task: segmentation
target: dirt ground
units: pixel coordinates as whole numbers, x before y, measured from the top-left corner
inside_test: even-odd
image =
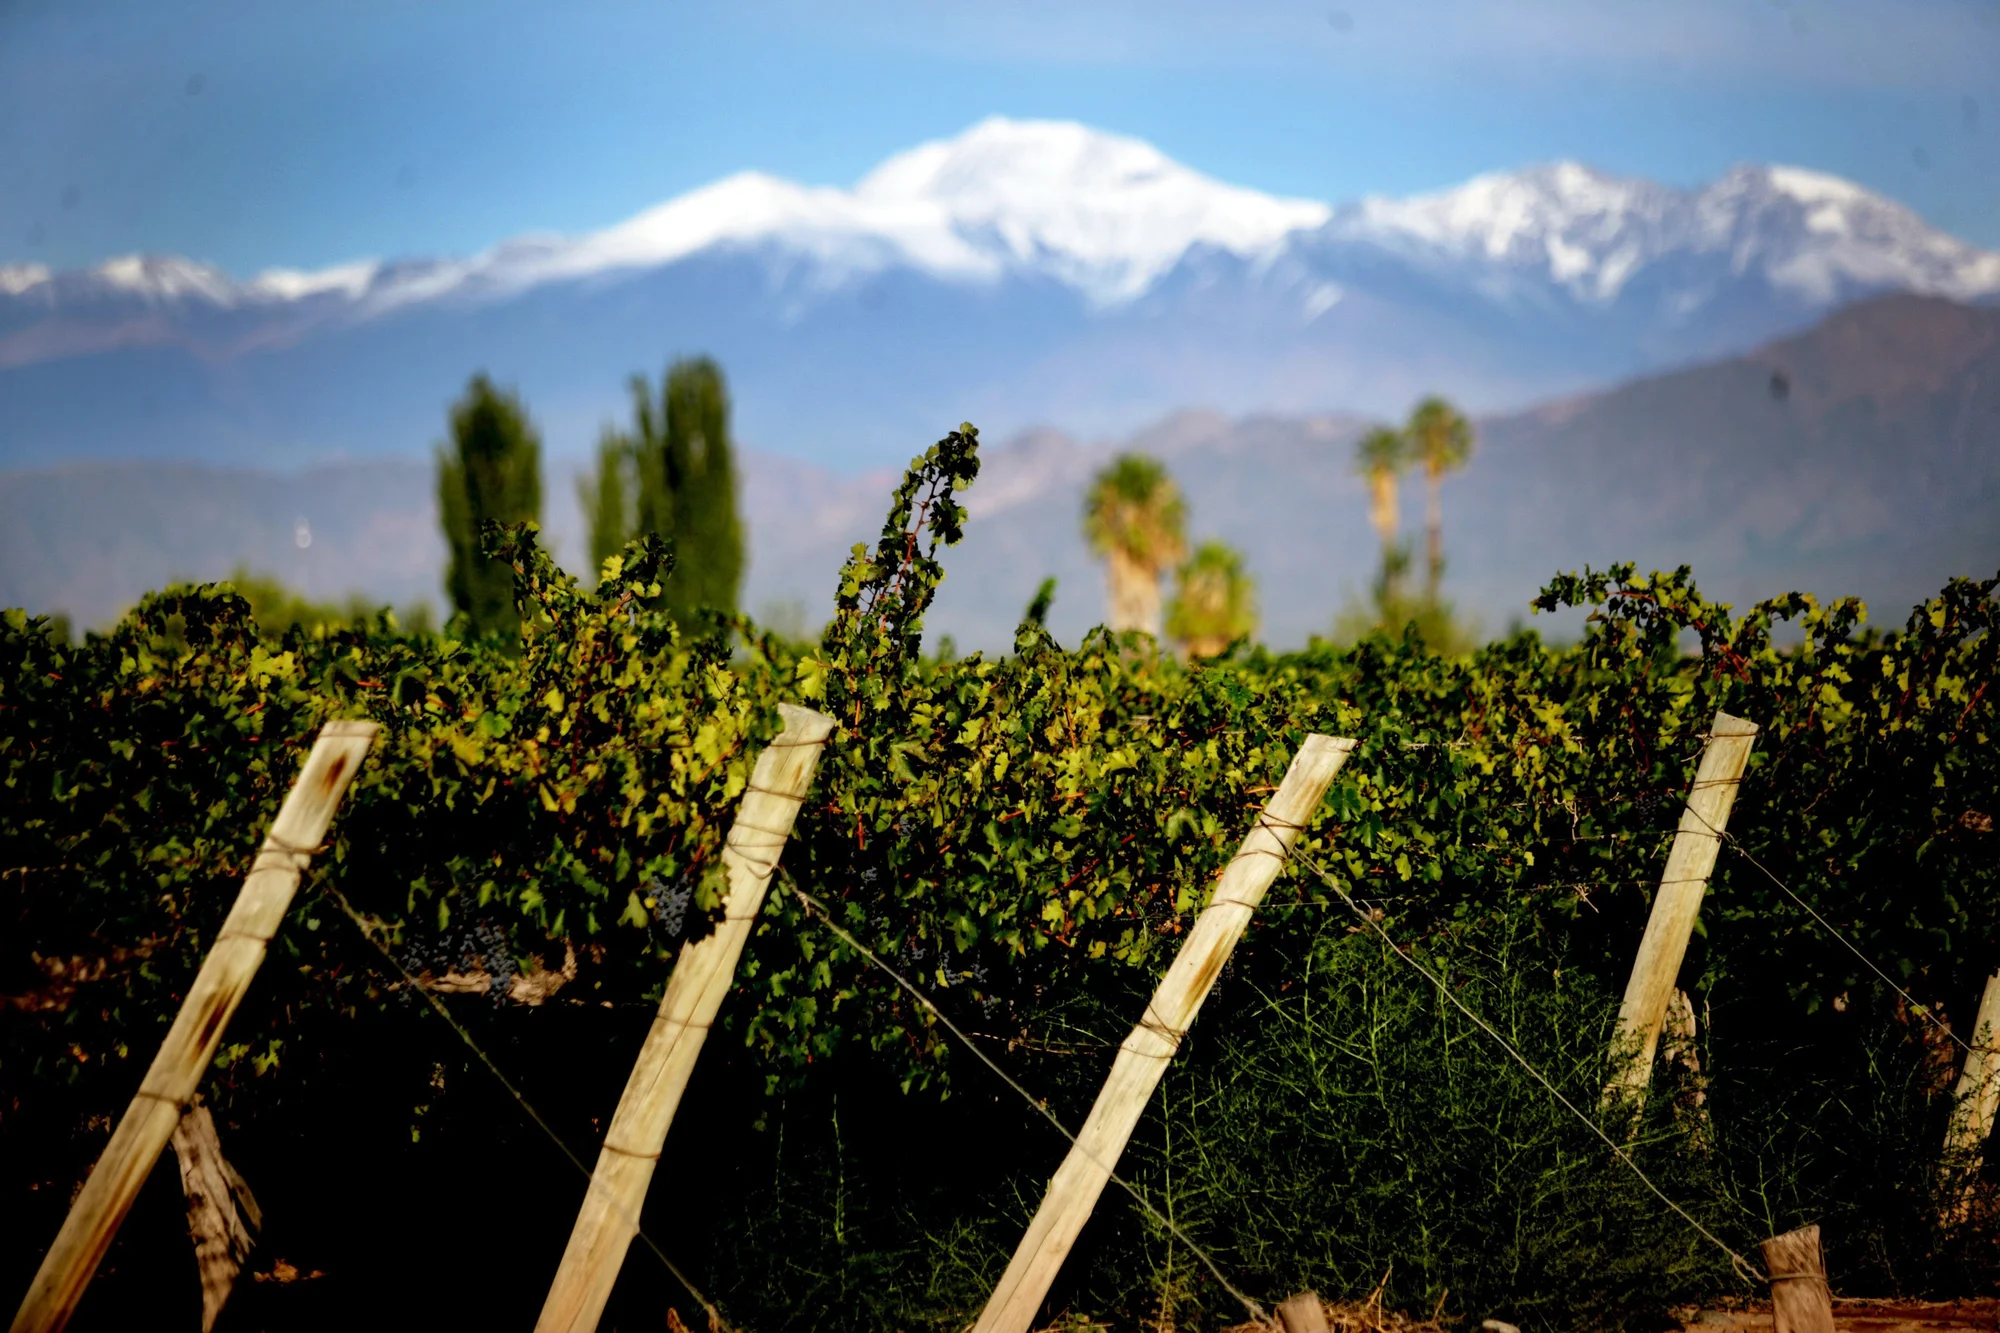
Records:
[[[1936,1302],[1857,1298],[1835,1298],[1835,1325],[1840,1333],[2000,1333],[2000,1298]],[[1385,1311],[1376,1299],[1358,1303],[1324,1302],[1329,1333],[1444,1333],[1442,1325]],[[1677,1311],[1682,1333],[1769,1333],[1773,1322],[1768,1304]],[[1227,1329],[1224,1333],[1269,1333],[1268,1325],[1244,1324]],[[1507,1333],[1513,1326],[1489,1320],[1484,1327],[1492,1333]]]
[[[1880,1299],[1835,1299],[1835,1324],[1842,1333],[1970,1333],[2000,1330],[2000,1300],[1989,1299],[1942,1302],[1923,1302]],[[1733,1330],[1771,1330],[1772,1320],[1768,1306],[1752,1306],[1740,1309],[1712,1309],[1684,1314],[1682,1328],[1687,1333],[1729,1333]]]

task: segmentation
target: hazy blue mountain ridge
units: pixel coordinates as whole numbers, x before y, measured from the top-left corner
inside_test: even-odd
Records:
[[[1735,357],[1479,420],[1479,447],[1468,469],[1446,482],[1447,594],[1493,632],[1524,616],[1533,593],[1553,571],[1629,559],[1649,568],[1692,564],[1707,590],[1740,603],[1791,590],[1866,597],[1878,621],[1896,622],[1951,574],[1990,575],[2000,568],[2000,310],[1927,298],[1890,296],[1840,311],[1805,333]],[[1051,625],[1068,642],[1103,617],[1102,572],[1079,535],[1081,496],[1091,472],[1119,448],[1140,448],[1164,458],[1189,497],[1194,537],[1219,536],[1243,549],[1263,594],[1266,641],[1293,646],[1329,629],[1343,602],[1365,592],[1378,552],[1351,457],[1362,416],[1177,412],[1133,434],[1091,440],[1044,428],[988,445],[965,543],[952,551],[930,629],[967,647],[1002,648],[1042,576],[1062,581]],[[145,461],[0,472],[0,604],[67,610],[83,624],[101,623],[169,576],[220,578],[241,563],[276,574],[327,600],[358,587],[387,602],[436,601],[442,558],[428,461],[385,459],[282,472]],[[896,472],[843,473],[800,458],[754,451],[743,458],[742,497],[752,550],[745,609],[816,625],[825,616],[845,550],[877,533]],[[544,489],[550,543],[574,569],[581,547],[571,462],[551,463]],[[1413,473],[1402,492],[1406,535],[1420,541],[1421,484]],[[945,417],[898,442],[904,458],[956,420]],[[314,537],[307,550],[295,545],[301,517]]]

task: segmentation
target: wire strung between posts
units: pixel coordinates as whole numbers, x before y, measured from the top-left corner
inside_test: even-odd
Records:
[[[1816,921],[1824,930],[1878,976],[1917,1013],[1970,1055],[1974,1050],[1928,1007],[1917,1000],[1839,931],[1806,900],[1769,869],[1732,834],[1716,827],[1689,804],[1688,809],[1722,842],[1726,844],[1743,857]]]
[[[1751,1284],[1763,1285],[1767,1279],[1743,1255],[1732,1248],[1653,1182],[1624,1148],[1611,1137],[1596,1120],[1581,1110],[1485,1019],[1465,1004],[1442,979],[1398,945],[1376,918],[1361,907],[1335,877],[1320,863],[1295,848],[1292,854],[1313,871],[1348,904],[1356,916],[1398,956],[1431,983],[1441,995],[1505,1050],[1507,1054],[1592,1132],[1657,1197],[1701,1235],[1728,1256],[1736,1273]]]
[[[1229,1281],[1214,1258],[1158,1209],[1149,1199],[1079,1141],[1054,1113],[973,1042],[925,993],[836,922],[828,908],[798,886],[787,870],[779,869],[786,887],[831,931],[889,977],[944,1025],[966,1048],[1063,1135],[1068,1142],[1102,1170],[1148,1214],[1201,1260],[1219,1284],[1245,1307],[1256,1324],[1270,1324],[1269,1316],[1258,1302]]]
[[[466,1029],[433,994],[418,981],[395,955],[378,939],[370,923],[331,881],[320,880],[317,886],[328,895],[368,941],[447,1024],[517,1103],[525,1115],[553,1142],[565,1158],[583,1174],[587,1181],[595,1181],[593,1172],[548,1123]],[[720,1333],[735,1333],[717,1308],[615,1199],[611,1205],[676,1280],[696,1299]]]

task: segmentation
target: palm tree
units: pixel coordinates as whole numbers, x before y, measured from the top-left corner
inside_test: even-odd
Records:
[[[1232,643],[1255,632],[1258,620],[1255,586],[1240,553],[1219,541],[1206,541],[1180,569],[1178,592],[1167,612],[1167,629],[1171,636],[1183,644],[1190,657],[1213,657],[1225,652]]]
[[[1122,454],[1096,475],[1086,496],[1083,519],[1084,534],[1093,549],[1107,559],[1110,606],[1109,625],[1114,630],[1139,630],[1158,636],[1161,629],[1160,575],[1180,562],[1186,554],[1184,501],[1170,475],[1159,461],[1139,454]]]
[[[1435,601],[1443,570],[1441,482],[1445,475],[1464,466],[1473,452],[1474,438],[1470,422],[1441,397],[1428,397],[1417,405],[1404,432],[1411,451],[1424,470],[1427,486],[1427,534],[1426,597]]]
[[[1382,574],[1379,600],[1385,606],[1400,600],[1401,574],[1408,557],[1397,545],[1397,533],[1400,525],[1399,494],[1400,477],[1410,462],[1409,442],[1401,432],[1389,427],[1376,427],[1359,439],[1356,452],[1356,470],[1368,483],[1370,490],[1370,520],[1378,535],[1382,548]]]
[[[1385,549],[1393,545],[1399,525],[1398,489],[1401,474],[1410,463],[1408,442],[1402,433],[1390,427],[1376,427],[1361,438],[1356,450],[1356,471],[1368,482],[1370,489],[1370,519]]]

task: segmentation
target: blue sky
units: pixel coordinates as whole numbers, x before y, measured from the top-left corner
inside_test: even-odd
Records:
[[[1477,172],[1570,156],[1613,171],[1691,185],[1744,160],[1786,161],[1846,175],[1905,202],[1956,235],[2000,248],[2000,0],[1311,0],[1049,2],[747,0],[731,5],[341,0],[4,0],[0,15],[0,261],[70,267],[133,251],[188,254],[240,273],[366,257],[470,252],[520,232],[590,230],[735,170],[752,167],[813,183],[848,184],[885,155],[992,115],[1070,118],[1142,137],[1206,173],[1260,189],[1334,200],[1450,186]]]

